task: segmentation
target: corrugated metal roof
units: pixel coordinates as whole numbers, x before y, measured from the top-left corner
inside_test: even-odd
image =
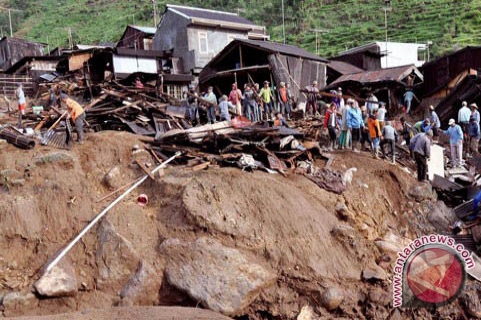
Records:
[[[364,72],[364,70],[353,65],[342,61],[330,60],[328,65],[327,66],[332,69],[336,71],[342,75],[348,74],[359,73]]]
[[[274,42],[268,41],[256,40],[240,39],[236,39],[232,42],[239,43],[243,43],[249,45],[272,52],[277,53],[293,56],[300,57],[311,60],[319,61],[324,62],[328,62],[328,60],[322,57],[316,55],[307,51],[296,46]]]
[[[233,13],[193,7],[180,6],[168,4],[167,9],[171,8],[190,18],[194,18],[227,22],[255,26],[255,23]]]
[[[329,87],[342,82],[350,81],[362,83],[373,83],[385,81],[400,81],[409,74],[413,71],[415,71],[416,75],[423,79],[418,69],[413,65],[407,65],[409,66],[404,66],[373,71],[368,71],[357,73],[344,75],[332,83]]]
[[[137,30],[142,32],[148,34],[154,35],[155,34],[157,29],[154,27],[148,27],[132,25],[129,25],[129,27],[130,27]]]

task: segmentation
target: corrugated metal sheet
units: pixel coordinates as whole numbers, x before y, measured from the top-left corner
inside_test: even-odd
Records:
[[[144,33],[153,35],[154,34],[155,34],[157,29],[154,27],[148,27],[132,25],[130,25],[128,26]]]
[[[327,66],[327,67],[332,69],[342,75],[348,74],[359,73],[364,72],[364,70],[357,67],[351,64],[341,61],[337,61],[331,60]]]
[[[138,72],[151,73],[158,73],[157,60],[154,58],[146,58],[125,56],[113,55],[113,64],[115,73],[130,74]]]
[[[181,13],[189,18],[194,18],[210,20],[217,21],[222,21],[232,23],[242,24],[254,26],[256,24],[234,13],[224,12],[206,9],[201,8],[189,7],[174,5],[167,5],[167,10],[170,8]]]
[[[412,72],[414,71],[418,77],[423,78],[418,69],[413,65],[407,66],[371,71],[367,71],[353,74],[349,74],[341,76],[340,78],[333,82],[330,86],[336,85],[346,81],[357,82],[364,84],[371,83],[381,82],[386,81],[395,81],[399,82],[402,80]]]

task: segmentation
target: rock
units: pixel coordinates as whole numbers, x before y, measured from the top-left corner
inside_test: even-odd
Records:
[[[99,275],[96,279],[97,288],[110,293],[117,294],[122,289],[129,279],[139,266],[140,260],[132,245],[129,241],[119,234],[108,220],[104,219],[97,229],[97,235],[99,244],[95,257]]]
[[[329,288],[325,291],[324,292],[321,297],[321,302],[324,307],[325,308],[329,311],[332,311],[338,308],[342,302],[344,298],[344,294],[343,294],[342,290],[336,287],[332,287],[330,288]]]
[[[456,219],[453,209],[448,208],[443,201],[437,201],[434,206],[430,206],[428,213],[427,218],[436,229],[438,231],[449,231],[448,226],[452,224]]]
[[[421,183],[412,188],[409,192],[409,196],[413,197],[417,202],[421,202],[425,200],[435,200],[436,198],[436,194],[433,190],[430,184],[425,183]]]
[[[5,316],[10,317],[29,314],[32,310],[36,308],[38,304],[38,300],[35,295],[29,292],[28,293],[16,292],[10,292],[4,296],[2,302]]]
[[[116,189],[120,188],[122,185],[122,183],[121,170],[119,166],[113,166],[107,173],[104,177],[103,182],[107,187],[113,190]]]
[[[337,215],[340,219],[345,221],[350,219],[352,216],[348,209],[348,208],[344,203],[340,202],[336,205],[336,213]]]
[[[13,185],[11,186],[24,186],[25,184],[25,182],[26,180],[22,178],[20,179],[16,179],[12,180],[11,184]]]
[[[160,289],[162,280],[158,275],[145,261],[141,261],[138,269],[123,288],[120,293],[121,300],[120,305],[123,306],[146,305],[155,305],[158,299]]]
[[[383,306],[387,306],[392,300],[392,295],[380,288],[376,287],[369,289],[368,297],[369,301],[370,301],[375,304]]]
[[[365,268],[362,272],[362,279],[367,281],[374,280],[385,280],[387,279],[387,275],[385,271],[382,268],[375,264]]]
[[[314,318],[314,312],[312,307],[308,305],[305,305],[301,310],[299,314],[296,319],[297,320],[313,320]]]
[[[337,239],[340,240],[345,240],[354,239],[358,237],[357,233],[355,229],[348,225],[341,225],[334,227],[331,232],[332,236]]]
[[[474,286],[469,285],[465,287],[465,290],[460,294],[459,301],[464,310],[470,315],[476,318],[481,318],[481,301],[480,297],[479,292]]]
[[[186,293],[207,308],[228,315],[238,315],[257,298],[261,290],[270,286],[275,282],[276,277],[273,273],[261,266],[248,260],[239,250],[226,247],[212,239],[200,238],[193,242],[182,242],[177,239],[170,239],[163,242],[160,247],[160,251],[164,254],[167,260],[165,275],[169,284]]]
[[[74,267],[68,262],[64,260],[58,264],[49,272],[43,275],[34,285],[35,289],[41,296],[50,297],[59,297],[72,296],[77,293],[77,280]]]
[[[398,310],[397,308],[393,310],[390,315],[388,319],[389,320],[402,320],[401,314],[399,310],[399,308]]]
[[[58,152],[53,152],[46,155],[39,156],[34,158],[33,159],[35,165],[41,165],[51,163],[67,165],[73,165],[74,161],[74,159],[72,155],[68,153]]]

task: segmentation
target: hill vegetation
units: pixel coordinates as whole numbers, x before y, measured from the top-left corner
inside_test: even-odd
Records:
[[[273,40],[283,42],[282,13],[282,1],[284,1],[286,43],[298,45],[312,52],[316,52],[316,29],[317,33],[318,53],[323,56],[329,57],[350,48],[373,41],[384,41],[386,36],[385,15],[383,8],[387,7],[387,34],[389,41],[412,42],[425,43],[432,40],[432,55],[438,55],[468,45],[475,45],[481,42],[481,0],[391,0],[389,4],[382,0],[346,0],[342,1],[326,0],[189,0],[179,1],[157,0],[158,12],[163,13],[165,3],[174,3],[237,12],[259,24],[267,26]],[[118,40],[127,24],[154,25],[152,0],[125,1],[105,0],[0,0],[0,4],[19,11],[11,11],[15,35],[50,44],[50,48],[69,45],[69,27],[72,33],[73,42],[83,44],[113,42]],[[0,14],[0,25],[4,34],[8,32],[8,11],[2,10]]]

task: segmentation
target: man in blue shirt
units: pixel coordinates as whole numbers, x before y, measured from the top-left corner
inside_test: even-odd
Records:
[[[208,123],[210,123],[214,124],[216,121],[216,116],[215,114],[217,102],[217,98],[215,94],[213,92],[213,88],[214,87],[210,86],[208,88],[208,92],[204,95],[204,99],[210,102],[211,103],[207,108],[207,113]]]
[[[480,137],[480,129],[479,125],[476,121],[474,116],[471,116],[470,120],[469,131],[470,147],[471,153],[476,154],[478,153],[478,145]],[[469,156],[469,155],[470,154],[466,155]]]
[[[456,124],[454,119],[450,119],[448,125],[449,123],[449,129],[442,131],[444,135],[449,135],[450,139],[451,159],[451,167],[458,167],[462,165],[462,161],[463,139],[463,132],[460,126]]]
[[[352,150],[355,152],[359,152],[357,145],[360,140],[361,134],[361,127],[364,127],[364,123],[362,113],[357,103],[352,105],[347,114],[347,125],[351,133],[352,141]]]
[[[433,136],[436,138],[438,135],[438,129],[442,128],[441,127],[440,119],[434,109],[434,105],[430,105],[430,113],[431,111],[430,118],[430,122],[432,126],[431,129],[433,132]]]
[[[413,98],[416,98],[417,101],[417,98],[412,90],[407,90],[404,95],[404,100],[406,107],[406,113],[408,113],[409,115],[411,107]]]

